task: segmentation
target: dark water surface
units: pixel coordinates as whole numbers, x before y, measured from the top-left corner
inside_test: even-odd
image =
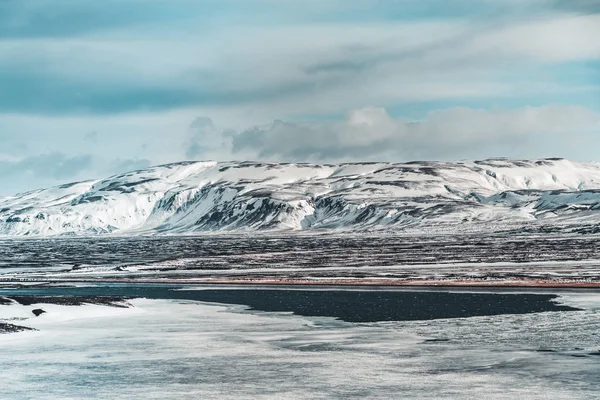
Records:
[[[219,303],[245,305],[254,310],[273,312],[290,312],[304,316],[333,317],[349,322],[410,321],[508,314],[524,314],[551,311],[572,311],[578,309],[554,302],[558,296],[550,294],[479,292],[453,292],[441,290],[365,290],[276,288],[219,288],[211,287],[191,289],[179,286],[157,285],[129,285],[119,284],[78,287],[57,287],[6,289],[0,289],[0,296],[38,296],[40,304],[44,302],[43,296],[93,296],[142,297],[156,299],[188,300]]]

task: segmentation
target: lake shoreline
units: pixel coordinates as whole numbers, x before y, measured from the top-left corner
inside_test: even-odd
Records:
[[[600,282],[578,281],[567,281],[537,280],[532,279],[512,280],[414,280],[367,278],[357,279],[337,278],[319,279],[303,278],[299,279],[270,277],[266,278],[246,277],[239,278],[187,278],[183,279],[171,278],[91,279],[80,279],[0,280],[0,287],[11,285],[23,287],[51,284],[78,284],[82,283],[117,284],[164,284],[197,285],[272,286],[294,286],[303,287],[307,286],[356,287],[380,287],[433,288],[520,288],[533,289],[537,288],[544,289],[600,289]]]

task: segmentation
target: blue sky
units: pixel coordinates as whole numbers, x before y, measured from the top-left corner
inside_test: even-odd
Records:
[[[503,156],[525,158],[560,156],[583,161],[600,160],[600,47],[600,3],[596,0],[302,0],[51,0],[0,0],[0,195],[81,179],[94,178],[148,165],[188,159],[263,159],[287,161],[324,161],[440,159],[445,160],[472,159]]]

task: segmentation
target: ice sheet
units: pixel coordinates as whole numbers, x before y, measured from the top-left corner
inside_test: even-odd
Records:
[[[598,345],[596,333],[600,318],[597,310],[397,323],[351,324],[325,318],[316,319],[278,313],[250,313],[239,307],[180,301],[138,299],[130,301],[134,307],[125,309],[95,305],[75,306],[44,305],[26,306],[0,306],[0,319],[29,318],[12,322],[36,328],[40,331],[0,335],[0,399],[89,399],[94,398],[131,399],[246,398],[269,399],[392,398],[490,398],[563,399],[594,398],[600,390],[600,357],[592,355]],[[49,312],[37,318],[30,314],[32,308],[42,308]],[[600,296],[591,295],[588,302]]]

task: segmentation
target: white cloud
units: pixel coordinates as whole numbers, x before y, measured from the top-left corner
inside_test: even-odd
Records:
[[[591,133],[600,134],[600,115],[584,107],[574,106],[551,105],[540,107],[528,107],[504,110],[491,110],[464,108],[454,108],[430,112],[426,119],[415,121],[392,117],[382,108],[367,108],[350,111],[343,121],[314,124],[296,124],[277,121],[268,127],[248,129],[233,138],[233,151],[254,151],[258,158],[264,158],[303,161],[317,160],[346,161],[358,159],[403,160],[419,158],[434,159],[480,158],[496,156],[529,157],[544,156],[543,152],[550,151],[554,155],[569,156],[570,148],[561,146],[565,141],[583,137]]]
[[[600,59],[600,46],[597,41],[600,36],[600,14],[582,15],[567,14],[556,17],[530,21],[490,32],[478,38],[473,41],[472,50],[496,58],[506,58],[525,57],[532,60],[547,62],[563,62],[594,59]]]

